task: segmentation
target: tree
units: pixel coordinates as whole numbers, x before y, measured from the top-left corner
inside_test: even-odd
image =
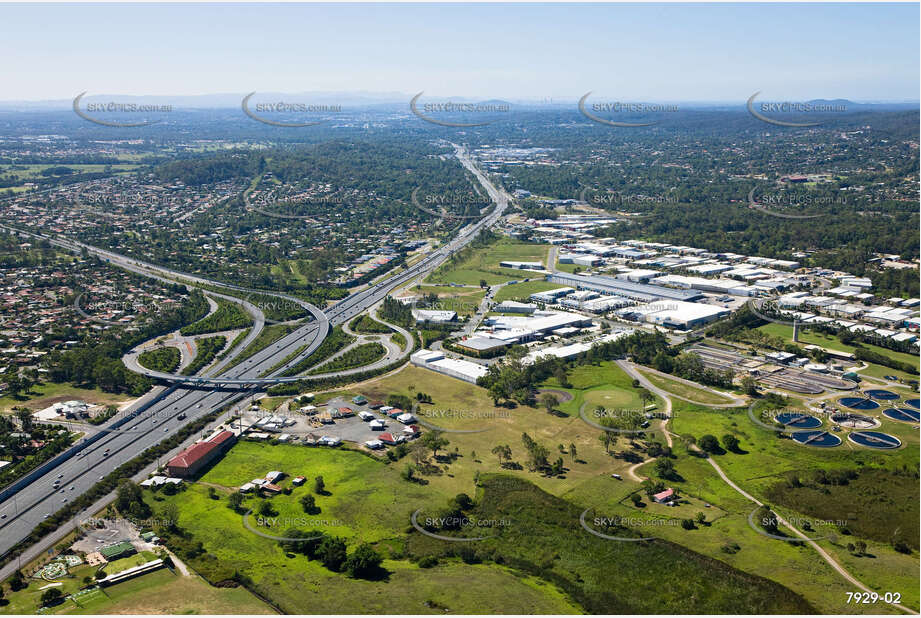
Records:
[[[407,481],[413,481],[415,478],[415,470],[412,465],[407,463],[402,472],[400,477]]]
[[[432,451],[432,456],[437,459],[437,452],[449,445],[449,441],[443,437],[442,432],[434,430],[425,434],[420,442],[427,448]]]
[[[139,519],[145,519],[150,516],[150,507],[144,502],[140,486],[128,479],[122,479],[119,483],[115,502],[115,506],[119,513]]]
[[[340,572],[347,558],[346,551],[346,545],[343,539],[336,537],[324,537],[318,547],[317,554],[320,560],[325,567],[335,572]]]
[[[695,516],[695,523],[699,525],[703,525],[706,521],[706,517],[704,513],[702,512],[697,512]]]
[[[271,502],[267,500],[263,500],[260,504],[258,513],[263,516],[273,516],[276,512]]]
[[[866,552],[867,548],[867,543],[861,540],[857,540],[854,544],[856,554],[859,556],[863,556]]]
[[[482,289],[484,289],[489,286],[488,285],[487,281],[484,279],[480,279],[479,283],[479,287]]]
[[[670,459],[666,458],[658,458],[655,463],[655,471],[658,476],[665,479],[673,479],[675,475],[674,465]]]
[[[741,379],[741,385],[745,393],[750,396],[753,397],[757,396],[759,392],[758,389],[758,383],[752,376],[746,375]]]
[[[322,475],[316,477],[314,483],[314,493],[321,495],[325,493],[325,483]]]
[[[644,388],[639,390],[639,395],[643,404],[644,409],[645,411],[646,406],[651,403],[655,401],[655,397],[649,391]]]
[[[563,474],[564,470],[564,465],[563,458],[559,457],[554,463],[551,468],[551,475],[555,476],[559,476]]]
[[[491,454],[495,455],[499,459],[500,467],[503,465],[503,459],[506,462],[510,461],[512,456],[512,452],[509,445],[497,445],[491,450]]]
[[[306,547],[306,541],[302,540],[308,537],[307,533],[301,530],[294,528],[287,528],[282,536],[284,540],[280,540],[279,543],[285,552],[290,552],[305,553]]]
[[[161,520],[160,524],[162,528],[169,530],[178,530],[179,507],[174,503],[170,502],[165,504],[161,511]]]
[[[304,494],[300,499],[300,503],[302,508],[305,513],[311,514],[315,512],[316,508],[316,500],[312,494]]]
[[[453,500],[453,504],[461,511],[467,510],[473,506],[473,500],[467,494],[463,493],[458,493]]]
[[[606,453],[610,453],[611,447],[616,444],[617,440],[617,436],[613,432],[607,431],[603,431],[599,436],[599,440],[602,444],[604,448]]]
[[[714,453],[719,451],[719,445],[718,441],[716,437],[710,434],[706,434],[700,438],[698,442],[698,446],[704,451],[708,453]]]
[[[409,450],[410,455],[417,466],[420,466],[427,461],[428,456],[426,447],[420,442],[418,441],[413,443]]]
[[[570,443],[569,448],[569,453],[573,462],[575,462],[577,457],[577,449],[575,444],[574,443]]]
[[[544,393],[541,397],[541,403],[544,408],[548,414],[553,412],[554,408],[559,405],[559,400],[554,394],[550,393]]]
[[[755,521],[766,531],[773,534],[778,534],[778,518],[767,505],[762,505],[757,510],[755,516]]]
[[[727,451],[734,452],[738,452],[740,442],[737,437],[732,434],[727,434],[723,436],[722,441],[723,446]]]
[[[348,575],[353,578],[367,578],[377,574],[383,559],[380,554],[376,551],[367,543],[361,543],[356,549],[346,560],[344,566]]]
[[[235,511],[239,511],[242,506],[244,499],[243,495],[239,492],[235,492],[230,494],[228,498],[228,506]]]
[[[15,592],[21,590],[27,586],[24,576],[20,570],[16,570],[9,580],[11,590]]]
[[[498,406],[499,402],[503,399],[507,397],[508,393],[503,384],[499,382],[495,382],[488,387],[488,392],[493,402],[493,406]]]
[[[545,447],[537,443],[533,443],[529,449],[528,447],[528,458],[527,462],[529,470],[533,471],[537,470],[541,470],[549,466],[548,462],[549,450]]]
[[[61,599],[63,595],[60,589],[56,588],[49,588],[42,593],[41,598],[41,604],[43,607],[47,607],[56,603]]]

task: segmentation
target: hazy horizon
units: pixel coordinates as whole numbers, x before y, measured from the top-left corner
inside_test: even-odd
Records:
[[[211,4],[6,4],[1,7],[0,50],[8,60],[0,102],[66,101],[87,90],[90,96],[226,96],[230,93],[378,93],[406,97],[424,91],[427,97],[532,101],[577,99],[585,93],[633,101],[740,102],[757,91],[770,100],[845,99],[856,102],[915,102],[920,88],[918,4],[725,4],[235,4],[218,6]]]

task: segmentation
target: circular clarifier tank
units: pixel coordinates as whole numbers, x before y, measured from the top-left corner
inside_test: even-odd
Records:
[[[869,397],[876,400],[891,401],[897,400],[901,397],[896,393],[890,391],[882,389],[870,389],[865,391],[865,394]]]
[[[863,397],[845,397],[839,400],[839,402],[842,406],[857,410],[872,410],[881,406],[878,403],[869,398]]]
[[[883,414],[890,419],[903,422],[918,423],[921,419],[921,412],[907,408],[890,408],[883,411]]]
[[[823,447],[834,447],[839,445],[843,442],[838,436],[822,430],[815,430],[811,431],[797,431],[792,434],[792,439],[798,443],[810,446]]]
[[[849,440],[859,445],[871,448],[880,449],[894,449],[901,446],[901,441],[894,436],[880,432],[870,431],[854,431],[847,436]]]
[[[794,412],[784,412],[776,415],[775,420],[787,427],[798,429],[814,429],[822,426],[822,421],[818,418],[807,414]]]

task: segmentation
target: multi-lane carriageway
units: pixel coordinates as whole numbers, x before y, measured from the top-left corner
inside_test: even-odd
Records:
[[[457,237],[412,266],[346,297],[325,311],[316,312],[311,321],[218,377],[205,378],[194,383],[186,383],[166,374],[163,380],[177,382],[168,387],[157,386],[116,421],[123,424],[113,428],[112,422],[101,427],[102,431],[81,441],[69,450],[69,457],[0,502],[0,555],[4,555],[31,532],[37,524],[85,492],[116,468],[150,447],[173,435],[183,426],[258,392],[258,386],[286,380],[277,376],[286,366],[280,367],[270,376],[262,377],[290,354],[307,343],[307,347],[291,363],[306,357],[318,347],[332,326],[344,323],[383,300],[389,292],[431,272],[453,253],[464,247],[483,229],[492,225],[500,218],[508,204],[509,196],[495,187],[471,161],[463,148],[455,146],[458,159],[480,182],[496,205],[493,211],[477,223],[464,227]],[[220,284],[148,264],[108,251],[58,238],[43,237],[68,250],[87,250],[119,266],[150,276],[177,278],[193,283]],[[147,405],[134,418],[130,414]],[[237,386],[230,391],[217,386]]]

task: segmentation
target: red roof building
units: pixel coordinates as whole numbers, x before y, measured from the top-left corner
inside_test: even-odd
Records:
[[[170,460],[166,466],[169,475],[174,477],[187,478],[193,476],[216,458],[225,453],[236,442],[236,437],[232,432],[222,431],[211,438],[207,441],[195,443]]]
[[[655,502],[662,503],[667,502],[674,496],[675,492],[673,489],[669,488],[669,489],[653,495],[653,499]]]

